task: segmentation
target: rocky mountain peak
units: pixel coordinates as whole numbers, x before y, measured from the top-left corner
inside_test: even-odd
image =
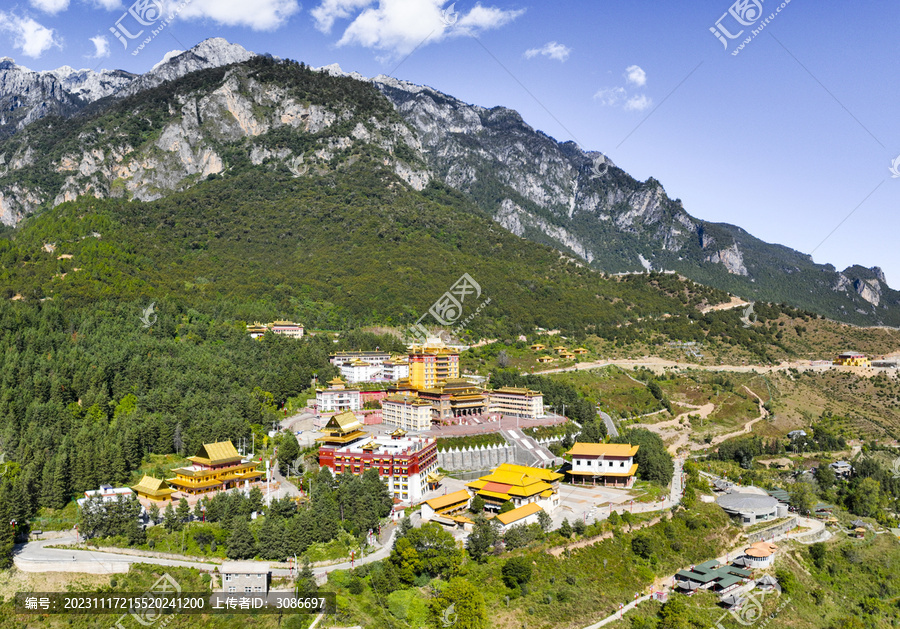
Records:
[[[220,37],[206,39],[187,51],[171,51],[164,56],[162,61],[145,74],[138,77],[116,95],[121,96],[130,96],[147,89],[151,89],[167,81],[171,81],[196,71],[246,61],[257,55],[238,44],[233,44]]]
[[[97,129],[84,129],[79,151],[56,155],[47,167],[65,176],[65,184],[50,190],[22,184],[21,169],[38,168],[39,151],[28,143],[28,131],[0,154],[0,221],[11,225],[46,202],[57,204],[84,194],[127,196],[139,200],[153,199],[213,175],[227,176],[227,163],[218,147],[222,143],[239,143],[253,166],[280,163],[297,177],[329,168],[330,159],[358,144],[373,144],[386,153],[384,163],[413,188],[421,191],[433,177],[467,197],[473,206],[517,235],[557,248],[562,254],[609,273],[643,272],[649,269],[671,270],[750,300],[785,302],[857,323],[900,323],[900,294],[890,289],[880,268],[851,267],[839,274],[834,267],[816,264],[809,255],[759,240],[737,226],[705,221],[690,215],[679,199],[670,199],[661,183],[652,177],[640,182],[621,169],[604,152],[588,151],[571,141],[561,142],[530,126],[514,108],[473,105],[431,87],[381,75],[371,79],[333,64],[311,69],[323,74],[311,82],[326,85],[334,76],[366,82],[381,92],[400,117],[364,118],[347,127],[351,110],[337,110],[330,101],[310,104],[305,97],[296,99],[283,81],[250,79],[241,71],[228,73],[216,87],[195,88],[160,118],[161,132],[153,142],[142,146],[118,145]],[[221,38],[211,38],[186,51],[172,50],[146,74],[136,77],[126,72],[78,70],[68,66],[44,73],[31,72],[8,58],[0,59],[0,131],[12,135],[43,115],[77,113],[90,102],[108,96],[97,108],[115,107],[118,98],[139,93],[196,71],[248,61],[259,55]],[[337,135],[319,137],[314,152],[272,144],[266,133],[279,128],[286,134],[320,134],[330,127],[343,130]]]

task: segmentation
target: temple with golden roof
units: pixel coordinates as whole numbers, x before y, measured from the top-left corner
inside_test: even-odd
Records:
[[[140,482],[136,485],[130,488],[141,498],[154,501],[166,501],[172,499],[172,494],[176,491],[169,487],[165,480],[159,479],[146,475],[144,475]]]
[[[256,470],[257,462],[244,460],[230,441],[202,445],[197,455],[187,458],[192,464],[186,467],[172,469],[176,477],[165,480],[168,485],[191,495],[232,488],[246,481],[254,482],[264,474]]]
[[[504,502],[511,501],[517,508],[529,503],[535,503],[550,513],[559,505],[559,482],[564,476],[551,470],[507,463],[503,463],[487,475],[465,485],[485,501],[486,508],[498,511]]]
[[[335,415],[329,419],[326,425],[321,431],[326,434],[316,440],[324,446],[333,446],[337,447],[345,445],[367,436],[366,432],[362,430],[362,424],[353,412],[348,410]]]

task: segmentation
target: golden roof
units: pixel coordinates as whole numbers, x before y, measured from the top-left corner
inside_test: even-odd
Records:
[[[324,432],[328,432],[345,434],[358,429],[362,426],[361,422],[352,411],[346,410],[331,417],[324,428]]]
[[[140,482],[130,488],[136,492],[151,495],[167,495],[172,493],[176,490],[172,490],[164,480],[155,478],[147,475],[144,475]]]
[[[543,510],[537,503],[532,502],[496,516],[497,518],[502,524],[507,525]]]
[[[249,461],[245,463],[242,462],[231,465],[226,468],[211,469],[174,468],[170,471],[180,477],[197,478],[212,477],[222,473],[223,469],[231,471],[248,470],[255,469],[258,464],[254,461]]]
[[[176,478],[167,479],[167,482],[173,485],[190,489],[200,489],[212,487],[216,487],[221,485],[225,482],[222,480],[212,478],[194,483],[189,482],[183,479],[180,479],[176,477]]]
[[[496,498],[504,502],[510,500],[509,494],[497,492],[486,490],[482,490],[477,493],[484,497],[491,497]]]
[[[410,404],[416,406],[430,406],[430,404],[424,400],[413,395],[407,394],[401,394],[400,393],[387,396],[382,402],[392,402]]]
[[[548,469],[526,466],[508,463],[501,463],[496,469],[496,471],[507,471],[524,474],[541,480],[547,482],[553,482],[563,478],[564,475]]]
[[[501,387],[491,391],[492,394],[507,394],[516,395],[535,396],[542,395],[541,392],[528,389],[524,387]]]
[[[426,504],[436,511],[440,509],[456,505],[468,501],[471,495],[465,490],[458,490],[458,491],[425,501]]]
[[[187,458],[192,462],[208,466],[225,464],[235,462],[240,462],[242,458],[235,448],[231,441],[220,442],[202,445],[196,456]]]
[[[335,443],[342,444],[347,444],[368,436],[367,432],[360,430],[356,430],[349,433],[343,434],[332,434],[317,438],[316,441],[327,445]]]
[[[575,456],[598,456],[633,457],[639,449],[639,445],[623,444],[584,443],[576,442],[571,449],[566,453]]]

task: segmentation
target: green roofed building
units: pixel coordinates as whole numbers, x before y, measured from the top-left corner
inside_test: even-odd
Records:
[[[689,592],[699,589],[709,589],[715,592],[724,593],[735,588],[744,581],[751,577],[751,571],[730,565],[720,566],[716,560],[711,560],[679,572],[675,575],[676,585],[680,590]]]

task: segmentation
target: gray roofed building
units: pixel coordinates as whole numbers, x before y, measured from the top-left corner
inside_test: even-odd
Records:
[[[728,595],[719,600],[723,605],[729,608],[733,608],[742,606],[745,601],[745,598],[735,595]]]
[[[267,564],[251,561],[228,561],[222,563],[218,568],[222,578],[222,586],[221,591],[228,593],[268,593],[270,570]]]
[[[845,461],[838,461],[830,464],[829,466],[834,472],[836,476],[846,477],[853,473],[853,467],[849,462]]]
[[[736,518],[744,525],[751,525],[761,521],[777,518],[779,511],[779,500],[771,496],[745,492],[732,492],[720,496],[717,500],[717,504],[730,515]],[[782,504],[781,508],[786,511]]]

